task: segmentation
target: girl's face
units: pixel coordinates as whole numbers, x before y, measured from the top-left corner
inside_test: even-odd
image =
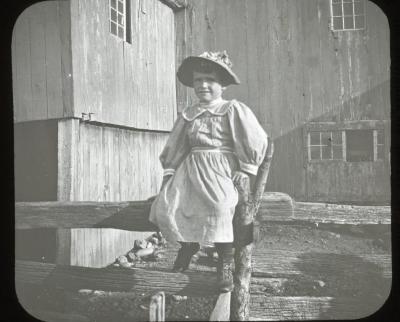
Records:
[[[222,93],[225,89],[221,84],[221,82],[216,72],[214,71],[210,73],[206,73],[194,71],[193,74],[193,86],[196,96],[199,98],[200,102],[207,103],[211,102],[221,97]]]

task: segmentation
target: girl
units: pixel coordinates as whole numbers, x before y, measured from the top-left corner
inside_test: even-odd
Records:
[[[181,246],[173,268],[175,272],[187,270],[192,257],[200,248],[200,244],[209,246],[214,242],[218,257],[217,273],[219,290],[223,292],[233,291],[232,273],[233,255],[233,229],[232,220],[238,200],[238,192],[235,186],[242,178],[255,176],[267,150],[267,136],[250,109],[242,103],[236,100],[227,101],[222,98],[222,93],[228,85],[241,83],[231,68],[232,64],[228,56],[225,52],[206,52],[198,56],[190,56],[184,60],[178,70],[177,75],[180,82],[193,89],[199,101],[195,104],[184,109],[176,121],[169,138],[160,156],[160,160],[164,170],[164,175],[161,191],[151,206],[150,220],[157,225],[162,233],[169,242],[179,242]]]

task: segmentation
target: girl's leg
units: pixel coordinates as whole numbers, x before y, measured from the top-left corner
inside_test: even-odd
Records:
[[[178,242],[181,244],[181,248],[180,248],[172,270],[175,272],[182,272],[186,270],[189,266],[192,256],[198,252],[200,248],[199,243],[193,242]]]
[[[233,266],[233,243],[215,243],[216,250],[218,254],[218,263],[217,267],[218,285],[220,292],[231,292],[234,286],[233,283],[233,272],[232,274]]]

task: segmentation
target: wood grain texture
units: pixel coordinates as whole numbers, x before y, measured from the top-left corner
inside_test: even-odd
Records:
[[[209,321],[230,321],[230,311],[231,293],[229,292],[225,292],[227,293],[223,293],[219,294],[219,295],[214,308],[212,312],[211,313]]]
[[[105,228],[87,229],[64,229],[63,231],[70,231],[70,237],[69,244],[61,244],[57,245],[57,252],[60,247],[66,249],[67,253],[70,253],[70,261],[66,264],[75,266],[98,268],[105,267],[112,264],[118,256],[125,254],[133,248],[135,240],[138,239],[142,240],[150,236],[153,232],[126,231],[122,230]],[[65,264],[61,262],[55,262],[58,264]]]
[[[68,12],[65,8],[65,3],[58,1],[49,1],[37,3],[27,8],[18,18],[13,31],[15,44],[12,56],[12,61],[15,66],[13,74],[14,116],[14,121],[18,122],[59,118],[65,115],[71,116],[70,111],[71,101],[67,99],[68,95],[67,83],[64,82],[66,73],[70,74],[70,69],[68,65],[68,59],[70,59],[67,33],[68,33]],[[62,19],[59,18],[62,13]]]
[[[374,3],[366,1],[366,29],[348,32],[332,32],[329,26],[330,18],[329,1],[307,0],[220,0],[188,0],[187,9],[176,16],[177,34],[177,64],[189,55],[197,55],[206,50],[216,51],[226,49],[234,64],[234,70],[242,81],[241,86],[230,86],[224,93],[227,99],[234,98],[244,101],[254,112],[267,133],[272,136],[276,144],[276,156],[271,166],[271,178],[268,190],[284,192],[299,200],[326,201],[355,201],[370,200],[385,202],[391,198],[387,188],[390,178],[390,166],[371,168],[364,164],[353,165],[361,175],[348,176],[348,172],[341,167],[325,181],[320,182],[315,177],[324,177],[324,171],[312,172],[316,175],[307,179],[307,165],[305,161],[306,146],[302,134],[303,126],[311,121],[390,120],[390,80],[389,28],[387,19]],[[193,93],[178,82],[177,87],[178,110],[182,109],[193,101]],[[366,186],[364,182],[372,177],[375,184]],[[331,192],[327,192],[334,181],[337,185]],[[321,192],[320,196],[315,195],[317,191]],[[388,142],[391,136],[387,132]],[[363,171],[368,173],[363,177]]]
[[[261,321],[308,320],[319,319],[323,320],[338,319],[357,319],[369,316],[382,306],[384,302],[368,301],[368,299],[361,301],[348,297],[340,298],[328,297],[312,297],[304,296],[296,297],[258,296],[253,298],[251,308],[251,315],[250,320]]]
[[[171,129],[176,116],[175,71],[175,38],[174,18],[172,9],[157,0],[143,0],[140,7],[138,2],[132,1],[131,13],[132,43],[126,43],[109,32],[108,3],[91,0],[89,1],[71,0],[72,42],[74,79],[73,90],[75,106],[74,116],[80,117],[82,113],[94,113],[95,121],[145,129],[168,131]]]
[[[17,202],[15,206],[15,224],[17,229],[38,228],[42,227],[53,228],[91,228],[95,227],[114,228],[130,230],[152,230],[148,218],[151,202],[145,201],[132,201],[130,202],[31,202]],[[281,204],[274,199],[268,202],[268,194],[261,201],[257,219],[260,223],[277,222],[299,222],[364,225],[369,224],[391,224],[391,208],[387,206],[356,206],[314,203],[295,203],[294,210],[285,203]]]
[[[16,269],[15,269],[17,285],[26,283],[47,285],[53,287],[60,287],[64,289],[71,290],[88,289],[110,291],[139,292],[154,292],[163,291],[167,294],[208,295],[212,295],[217,294],[216,281],[216,274],[209,272],[198,272],[172,273],[164,271],[155,271],[135,268],[127,270],[118,268],[90,268],[58,265],[16,260]]]
[[[17,292],[24,289],[24,285],[30,284],[61,288],[72,291],[82,289],[101,290],[111,292],[137,292],[142,293],[163,291],[167,294],[178,294],[192,296],[216,296],[215,282],[216,274],[212,272],[190,271],[183,273],[170,273],[159,269],[158,271],[141,269],[116,269],[112,268],[102,269],[74,267],[17,260],[15,268]],[[354,297],[344,296],[340,297],[330,296],[273,296],[257,292],[252,294],[250,305],[250,320],[298,320],[321,319],[353,319],[367,316],[376,311],[383,303],[385,299],[378,299],[373,296]]]
[[[104,126],[99,123],[93,124],[74,119],[59,121],[58,166],[58,201],[111,201],[140,200],[148,198],[158,192],[159,187],[162,176],[162,169],[158,157],[167,139],[168,133],[143,132],[122,128]]]

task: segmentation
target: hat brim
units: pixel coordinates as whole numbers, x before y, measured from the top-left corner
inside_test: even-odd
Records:
[[[193,71],[197,69],[200,64],[206,62],[214,64],[216,69],[220,71],[223,76],[221,81],[223,86],[226,86],[234,84],[240,84],[240,81],[236,74],[227,66],[225,65],[204,57],[190,56],[184,59],[177,72],[177,76],[180,82],[186,86],[193,87]]]

